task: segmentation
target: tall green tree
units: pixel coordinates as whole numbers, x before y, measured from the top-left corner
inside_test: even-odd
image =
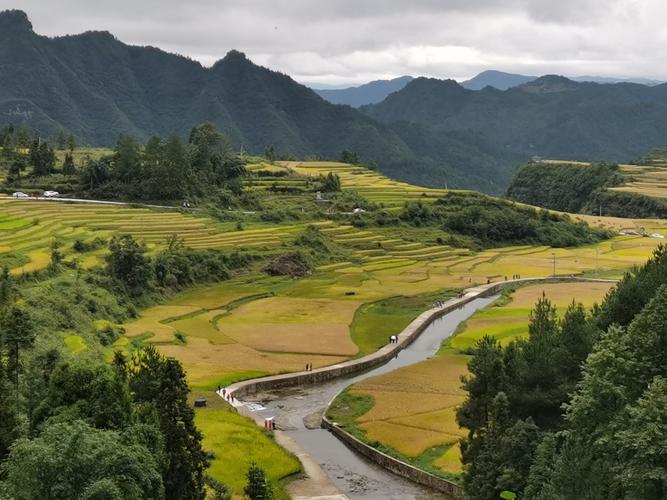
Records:
[[[251,500],[273,500],[275,497],[270,483],[263,469],[253,463],[249,468],[246,475],[247,483],[244,489],[245,495]]]
[[[149,259],[145,256],[146,248],[140,244],[130,235],[123,235],[119,236],[114,236],[109,243],[109,253],[106,258],[107,264],[107,271],[109,275],[125,286],[130,295],[139,295],[144,292],[148,285],[151,277],[152,271]]]
[[[475,346],[474,355],[468,364],[469,375],[462,378],[463,388],[467,393],[467,398],[457,411],[457,420],[459,424],[469,430],[468,439],[472,439],[486,424],[488,420],[492,403],[497,394],[504,390],[506,382],[504,361],[502,348],[495,338],[485,335]]]
[[[34,325],[32,318],[25,308],[15,305],[13,305],[3,312],[1,322],[4,344],[7,350],[8,366],[8,371],[14,383],[16,400],[16,412],[18,413],[20,389],[19,381],[20,381],[21,364],[20,355],[22,351],[32,345],[36,336]]]
[[[201,435],[194,423],[194,412],[187,400],[189,391],[184,372],[179,362],[173,359],[164,357],[151,345],[135,355],[134,366],[131,371],[130,385],[136,400],[152,404],[156,409],[168,459],[168,467],[163,477],[168,500],[199,500],[204,498],[205,470],[209,463],[201,445]]]

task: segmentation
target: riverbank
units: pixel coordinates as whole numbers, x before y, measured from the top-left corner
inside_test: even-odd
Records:
[[[410,345],[432,321],[449,312],[454,311],[477,298],[495,293],[502,288],[509,285],[546,281],[551,278],[533,278],[521,280],[513,280],[474,287],[463,292],[462,296],[448,300],[440,306],[424,312],[399,334],[397,343],[387,345],[375,353],[362,358],[307,372],[301,372],[267,377],[236,383],[227,388],[228,393],[242,399],[258,392],[265,392],[290,387],[325,383],[339,377],[343,377],[371,369],[394,358],[396,354]],[[310,461],[310,465],[315,464],[316,468],[310,467],[310,472],[306,471],[308,475],[313,474],[313,478],[321,478],[327,475],[312,457],[303,454],[303,448],[293,439],[285,440],[287,449],[304,460]],[[294,495],[306,497],[313,491],[318,491],[309,481],[309,477],[290,485],[289,491]],[[263,417],[257,412],[252,412],[237,400],[234,404],[240,412],[254,419],[259,425],[263,425]],[[278,430],[275,434],[277,440],[281,439],[285,431]],[[334,491],[330,484],[326,484],[327,491]],[[578,281],[582,278],[570,278]]]

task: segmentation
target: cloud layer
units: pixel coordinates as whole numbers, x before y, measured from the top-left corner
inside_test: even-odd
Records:
[[[155,46],[200,60],[204,65],[211,65],[232,48],[243,51],[256,62],[291,75],[299,81],[310,84],[347,84],[407,74],[464,79],[488,68],[528,74],[592,75],[667,79],[667,3],[663,0],[431,0],[398,1],[394,0],[200,0],[189,2],[178,0],[110,1],[70,0],[23,0],[19,2],[0,1],[0,9],[21,8],[28,13],[36,32],[51,36],[77,33],[87,30],[108,30],[127,43]]]

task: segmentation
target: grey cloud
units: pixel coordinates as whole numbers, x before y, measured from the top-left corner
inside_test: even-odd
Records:
[[[113,1],[67,0],[24,0],[20,2],[0,0],[0,8],[20,8],[27,11],[37,32],[52,36],[93,29],[110,31],[127,43],[156,46],[192,57],[209,66],[232,48],[246,52],[251,59],[308,83],[357,83],[372,79],[406,74],[464,78],[490,68],[534,74],[557,73],[572,75],[597,73],[612,76],[667,77],[667,54],[660,50],[667,40],[667,5],[661,0],[415,0],[200,0],[192,3],[179,0],[117,0]]]

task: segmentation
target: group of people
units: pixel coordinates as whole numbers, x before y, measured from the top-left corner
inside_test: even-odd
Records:
[[[222,386],[218,385],[217,393],[222,396],[225,400],[231,403],[238,401],[233,394],[232,392],[228,393],[226,388],[222,388],[220,387]]]
[[[307,365],[306,363],[305,371],[309,372],[312,371],[313,366],[312,363],[308,363]]]

